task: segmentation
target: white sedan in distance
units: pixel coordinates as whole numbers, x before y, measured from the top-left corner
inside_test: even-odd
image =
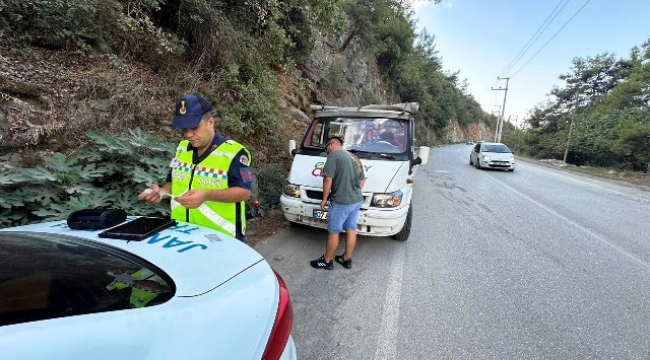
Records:
[[[516,161],[513,153],[507,146],[501,143],[487,142],[478,142],[473,148],[469,158],[469,164],[474,166],[478,169],[486,168],[499,169],[505,169],[511,172],[515,170]]]
[[[65,220],[0,229],[0,358],[15,360],[63,359],[67,360],[136,359],[140,360],[187,359],[263,359],[286,360],[296,359],[296,350],[291,334],[293,313],[288,290],[284,281],[256,251],[241,241],[206,228],[187,223],[180,223],[139,241],[102,238],[97,235],[103,230],[76,230],[69,228]]]

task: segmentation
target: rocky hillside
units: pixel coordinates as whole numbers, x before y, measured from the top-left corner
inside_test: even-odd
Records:
[[[88,128],[118,133],[132,127],[139,126],[171,141],[178,139],[169,126],[175,97],[188,89],[169,86],[169,80],[145,64],[137,62],[125,62],[116,67],[113,56],[98,53],[80,54],[70,51],[31,47],[26,51],[15,51],[4,44],[0,49],[0,155],[4,161],[17,166],[31,166],[44,154],[54,152],[69,152],[86,141],[83,134]],[[315,43],[314,50],[290,71],[276,71],[277,81],[282,94],[280,113],[285,115],[288,126],[276,127],[278,137],[284,146],[289,138],[299,138],[309,120],[308,108],[310,103],[327,103],[345,105],[386,101],[386,91],[379,77],[376,65],[361,55],[358,44],[349,45],[344,52],[338,52],[335,46],[320,36]],[[270,160],[266,154],[279,149],[268,149],[258,142],[251,142],[250,146],[261,161]],[[234,137],[226,127],[218,125],[223,132]],[[129,104],[127,110],[122,104]]]

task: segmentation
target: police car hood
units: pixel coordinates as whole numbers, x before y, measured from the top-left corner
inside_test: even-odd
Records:
[[[394,181],[399,171],[404,171],[407,167],[408,161],[382,160],[365,159],[361,158],[360,160],[364,167],[364,172],[367,179],[363,188],[363,192],[369,192],[380,193],[393,191],[399,189],[402,184]],[[294,158],[288,180],[289,183],[295,184],[312,188],[322,189],[323,180],[322,176],[322,169],[327,157],[297,154]]]
[[[197,295],[207,292],[232,279],[242,272],[263,260],[262,256],[246,244],[236,239],[207,228],[186,223],[180,223],[176,226],[162,231],[147,239],[140,241],[129,241],[114,239],[101,238],[96,235],[103,230],[92,231],[88,230],[77,230],[69,229],[65,221],[58,221],[3,229],[0,231],[25,231],[61,234],[71,236],[109,245],[126,251],[144,259],[155,265],[167,273],[175,282],[177,296],[190,296]]]

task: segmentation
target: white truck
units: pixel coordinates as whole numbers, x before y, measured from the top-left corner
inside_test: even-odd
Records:
[[[322,173],[327,155],[324,147],[329,136],[340,136],[344,141],[343,148],[357,156],[362,162],[367,180],[362,190],[364,198],[358,220],[358,235],[387,237],[392,236],[401,241],[408,240],[412,222],[412,201],[414,177],[417,167],[427,164],[430,148],[425,146],[416,147],[414,133],[414,114],[418,111],[419,103],[402,103],[390,105],[368,105],[360,107],[345,107],[313,105],[314,117],[298,148],[294,139],[289,141],[289,151],[293,158],[292,166],[280,199],[280,204],[284,218],[291,222],[321,228],[327,228],[327,211],[320,210],[320,202],[322,198]]]

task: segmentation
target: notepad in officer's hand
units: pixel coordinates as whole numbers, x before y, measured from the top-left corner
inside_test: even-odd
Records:
[[[176,221],[168,218],[156,217],[140,217],[131,221],[127,222],[106,230],[98,234],[99,237],[106,238],[113,238],[118,239],[139,241],[147,238],[165,229],[177,224]]]

